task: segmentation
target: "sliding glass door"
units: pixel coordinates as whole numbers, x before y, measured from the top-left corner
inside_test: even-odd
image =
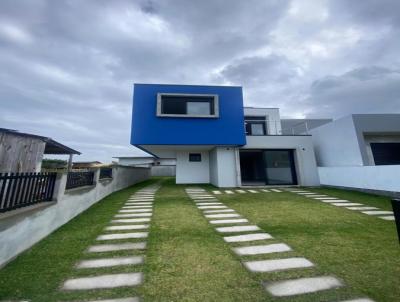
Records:
[[[297,180],[293,156],[293,150],[263,150],[264,162],[264,167],[267,185],[288,185],[297,184]]]
[[[297,179],[294,161],[294,150],[284,149],[269,150],[244,150],[240,151],[240,161],[242,184],[245,185],[290,185],[297,184]]]

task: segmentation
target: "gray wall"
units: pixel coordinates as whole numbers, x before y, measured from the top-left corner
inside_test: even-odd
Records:
[[[8,133],[0,132],[0,173],[19,172],[40,172],[43,155],[45,148],[45,142],[39,139],[25,136],[15,135]]]
[[[152,166],[151,169],[151,175],[154,176],[171,176],[171,177],[176,175],[176,166],[174,165],[172,166]]]
[[[96,185],[69,190],[65,190],[67,174],[66,173],[58,175],[54,196],[56,203],[40,210],[30,213],[26,211],[21,219],[21,215],[12,223],[13,216],[6,219],[0,219],[0,267],[25,250],[29,248],[38,242],[82,212],[109,194],[150,178],[150,169],[146,168],[140,168],[116,166],[113,169],[113,178],[108,180],[99,180],[99,170],[95,172]],[[6,222],[9,226],[5,227]]]

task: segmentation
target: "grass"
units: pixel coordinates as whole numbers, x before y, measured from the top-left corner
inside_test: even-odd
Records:
[[[295,251],[277,255],[263,256],[262,259],[286,256],[304,256],[317,265],[315,269],[296,270],[271,274],[251,274],[239,262],[246,259],[256,259],[261,257],[240,258],[231,251],[232,246],[225,243],[209,224],[184,191],[185,186],[175,185],[173,179],[167,179],[157,193],[147,251],[133,253],[146,255],[145,265],[137,267],[77,270],[73,266],[79,260],[95,257],[129,255],[133,252],[108,253],[97,255],[89,255],[85,253],[86,248],[94,243],[96,238],[129,196],[140,187],[150,183],[145,183],[114,193],[101,201],[24,253],[0,271],[0,299],[28,299],[32,301],[79,301],[139,295],[146,301],[280,301],[285,302],[338,301],[353,297],[368,296],[378,301],[397,301],[400,294],[400,251],[394,223],[333,206],[291,193],[271,193],[220,195],[216,197],[276,238],[264,243],[283,242],[289,244]],[[276,299],[266,294],[261,285],[262,281],[314,275],[335,275],[346,283],[347,287],[301,297]],[[70,293],[59,291],[60,286],[65,279],[74,276],[141,270],[145,273],[145,284],[137,288],[124,288]],[[312,190],[389,210],[389,199],[355,192],[319,188]],[[202,186],[210,190],[212,186]]]

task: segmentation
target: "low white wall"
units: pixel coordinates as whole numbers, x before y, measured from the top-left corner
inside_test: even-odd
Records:
[[[99,169],[95,173],[95,185],[88,187],[83,187],[70,190],[65,190],[67,174],[59,174],[57,180],[55,187],[54,198],[58,202],[53,205],[43,209],[35,211],[31,213],[27,212],[23,213],[23,219],[19,219],[13,224],[8,222],[11,226],[0,231],[0,267],[39,241],[106,196],[114,192],[150,178],[150,168],[144,168],[115,166],[113,169],[113,178],[106,180],[99,180]],[[6,219],[9,221],[14,217],[10,217]]]
[[[363,166],[341,167],[319,167],[318,170],[320,178],[320,183],[324,185],[353,188],[369,190],[396,192],[400,192],[400,165],[387,165],[385,166]]]
[[[151,175],[154,176],[175,176],[176,174],[176,166],[152,166],[151,169]]]

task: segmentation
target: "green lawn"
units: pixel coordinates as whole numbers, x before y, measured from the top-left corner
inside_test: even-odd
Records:
[[[233,246],[225,243],[209,224],[184,191],[185,186],[175,185],[173,178],[163,181],[161,189],[157,192],[147,251],[143,252],[146,256],[145,264],[137,269],[145,272],[145,283],[136,289],[128,288],[72,293],[60,292],[59,288],[63,281],[72,276],[109,272],[132,271],[132,268],[120,269],[86,270],[79,272],[72,266],[79,260],[90,257],[84,251],[102,231],[130,194],[151,181],[117,192],[101,201],[19,257],[0,271],[0,299],[28,299],[34,301],[80,301],[101,298],[123,297],[139,295],[146,301],[294,301],[298,302],[321,301],[332,302],[351,297],[368,296],[378,301],[397,301],[400,296],[400,248],[395,231],[394,223],[315,201],[292,193],[270,193],[222,195],[216,197],[276,238],[264,243],[283,242],[288,244],[295,250],[283,256],[304,256],[316,264],[316,269],[308,269],[269,274],[253,274],[244,269],[239,261],[247,258],[239,258],[229,249]],[[321,274],[334,275],[344,281],[348,286],[344,288],[295,298],[274,299],[262,289],[261,282],[267,280],[276,280],[284,278],[317,275]],[[319,188],[313,190],[376,206],[389,210],[389,199],[361,193]],[[126,255],[133,252],[120,252],[113,255]],[[210,191],[212,186],[202,186]],[[91,255],[91,257],[103,257],[104,255]],[[269,258],[279,257],[272,254]]]

